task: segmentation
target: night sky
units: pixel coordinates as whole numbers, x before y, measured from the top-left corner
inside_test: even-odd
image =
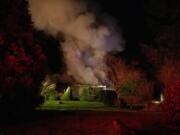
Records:
[[[89,0],[90,8],[100,9],[100,13],[104,13],[108,14],[116,19],[122,31],[123,36],[126,42],[126,49],[122,53],[118,54],[128,62],[135,60],[140,62],[140,66],[146,70],[148,70],[151,65],[147,61],[144,55],[141,51],[140,44],[147,44],[148,46],[152,46],[159,49],[167,48],[171,51],[176,53],[177,50],[179,50],[179,34],[180,29],[179,25],[180,19],[180,1],[176,0],[158,0],[160,1],[152,0],[120,0],[116,1],[102,0]],[[8,0],[4,1],[0,1],[0,15],[1,19],[0,26],[0,31],[8,32],[12,32],[29,31],[33,30],[30,19],[27,12],[27,3],[23,0]],[[39,39],[46,44],[54,44],[50,46],[44,48],[50,60],[49,63],[51,71],[57,71],[59,66],[64,66],[63,62],[59,63],[58,56],[61,56],[60,52],[55,51],[58,47],[58,42],[53,38],[41,32],[35,32],[35,33]],[[165,41],[158,40],[158,32],[162,32],[167,37]],[[168,38],[169,36],[165,33],[170,33],[172,38]]]

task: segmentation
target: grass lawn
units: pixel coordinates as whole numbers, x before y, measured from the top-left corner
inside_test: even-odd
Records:
[[[79,101],[62,101],[62,103],[59,103],[59,101],[46,101],[44,104],[37,108],[37,109],[44,110],[58,110],[62,111],[65,110],[63,111],[72,110],[98,110],[109,111],[113,111],[119,109],[116,107],[112,107],[108,106],[101,102]]]

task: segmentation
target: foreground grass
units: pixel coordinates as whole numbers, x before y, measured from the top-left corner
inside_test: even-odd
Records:
[[[108,106],[101,102],[97,102],[81,101],[62,101],[61,103],[58,101],[46,101],[44,104],[37,108],[39,111],[39,109],[42,110],[58,110],[62,111],[65,110],[63,111],[72,110],[98,110],[109,111],[115,110],[119,109],[116,107],[112,107]]]

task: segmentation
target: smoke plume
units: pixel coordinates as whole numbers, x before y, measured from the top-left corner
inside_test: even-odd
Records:
[[[57,35],[63,35],[65,40],[59,44],[63,47],[62,48],[65,61],[67,66],[67,70],[68,74],[74,77],[79,83],[88,84],[102,84],[108,82],[106,75],[107,66],[105,60],[105,55],[110,52],[118,51],[122,51],[124,42],[120,33],[117,29],[116,23],[112,20],[108,18],[109,19],[102,19],[101,24],[98,20],[98,16],[95,15],[94,12],[90,12],[89,7],[87,5],[85,0],[29,0],[29,10],[32,19],[33,25],[36,29],[45,31],[47,33],[52,35],[57,38],[61,38]]]

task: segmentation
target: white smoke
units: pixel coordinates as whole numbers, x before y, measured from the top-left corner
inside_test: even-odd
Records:
[[[105,60],[105,56],[108,52],[117,51],[122,51],[124,42],[120,33],[115,29],[117,28],[114,22],[108,20],[107,23],[100,25],[96,20],[96,16],[92,13],[88,12],[88,8],[85,1],[79,0],[29,0],[29,9],[34,27],[39,30],[42,30],[52,35],[57,38],[59,33],[63,34],[65,38],[65,42],[61,43],[62,48],[64,55],[65,60],[67,67],[68,74],[74,77],[79,83],[88,84],[99,84],[104,83],[108,80],[106,76],[106,70],[107,68]]]

